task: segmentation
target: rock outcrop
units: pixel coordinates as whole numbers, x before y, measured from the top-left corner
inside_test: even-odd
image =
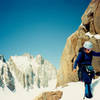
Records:
[[[63,94],[61,91],[53,91],[51,92],[45,92],[43,93],[39,96],[34,99],[35,100],[60,100]]]
[[[20,83],[23,87],[28,89],[31,88],[37,88],[35,87],[39,88],[50,87],[50,85],[53,87],[54,86],[56,86],[56,80],[57,76],[55,75],[57,75],[56,68],[50,63],[46,60],[45,61],[41,55],[39,55],[33,58],[33,56],[28,55],[30,54],[25,54],[21,56],[11,56],[9,60],[9,65],[12,71],[14,72],[15,76]],[[53,86],[52,83],[50,84],[50,83],[53,79]]]
[[[98,51],[96,52],[100,52],[100,39],[96,38],[98,35],[100,38],[100,0],[92,0],[82,17],[82,22],[77,31],[74,33],[67,39],[65,47],[61,58],[60,69],[58,70],[57,81],[57,86],[64,85],[68,82],[77,81],[78,81],[78,79],[77,74],[76,74],[72,72],[73,68],[73,64],[77,56],[79,48],[82,47],[83,43],[88,40],[92,42],[94,47],[93,46],[93,50]],[[93,65],[96,71],[100,71],[100,58],[94,57],[93,60]],[[88,33],[93,36],[91,38],[90,36],[86,34]]]

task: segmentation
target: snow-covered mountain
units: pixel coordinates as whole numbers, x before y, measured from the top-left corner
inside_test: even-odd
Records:
[[[8,65],[5,60],[3,55],[0,55],[0,88],[5,89],[3,88],[7,87],[12,91],[14,92],[15,90],[15,81],[13,76],[8,66]]]
[[[31,88],[37,88],[35,87],[39,88],[52,87],[52,88],[56,86],[56,76],[57,72],[55,67],[48,61],[44,59],[43,58],[41,55],[36,55],[38,56],[34,57],[28,54],[25,54],[21,56],[11,56],[8,62],[10,68],[16,78],[20,83],[23,87],[28,89]],[[51,84],[53,80],[54,84],[53,85]]]

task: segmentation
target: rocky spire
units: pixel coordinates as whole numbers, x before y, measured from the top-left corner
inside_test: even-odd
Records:
[[[57,85],[57,86],[64,85],[68,82],[77,81],[78,81],[77,73],[76,76],[74,72],[74,75],[72,71],[73,69],[73,64],[77,56],[79,48],[83,46],[84,41],[88,40],[92,42],[93,44],[93,50],[98,51],[100,52],[100,37],[99,39],[100,35],[100,0],[92,0],[82,17],[82,22],[77,31],[74,33],[69,37],[68,37],[64,50],[62,54],[61,60],[60,67],[58,71],[57,80],[58,80]],[[94,57],[93,61],[93,65],[96,71],[100,71],[100,58],[98,58]]]

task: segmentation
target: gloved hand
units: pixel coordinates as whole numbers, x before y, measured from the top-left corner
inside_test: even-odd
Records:
[[[74,74],[76,71],[77,73],[77,69],[73,69]]]

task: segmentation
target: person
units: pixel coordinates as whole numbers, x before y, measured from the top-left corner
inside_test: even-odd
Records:
[[[78,64],[78,73],[79,81],[81,81],[85,83],[84,86],[85,84],[85,92],[84,99],[85,97],[88,98],[92,98],[93,96],[92,97],[91,87],[92,79],[94,78],[95,74],[94,68],[92,66],[92,60],[93,56],[97,56],[100,57],[100,52],[96,52],[92,50],[93,46],[93,44],[89,41],[85,41],[85,43],[84,43],[82,48],[79,49],[79,52],[77,57],[74,63],[73,70],[73,72],[76,72],[77,70],[76,66],[77,67]]]

